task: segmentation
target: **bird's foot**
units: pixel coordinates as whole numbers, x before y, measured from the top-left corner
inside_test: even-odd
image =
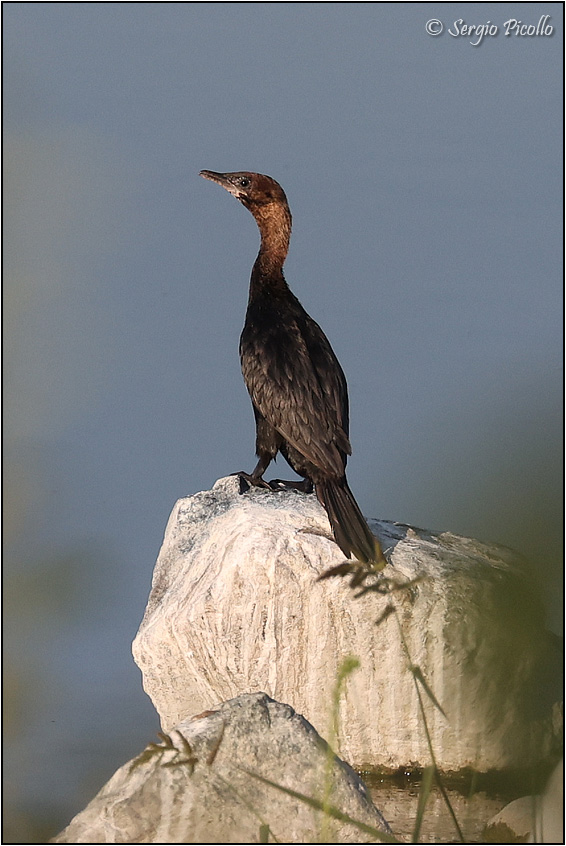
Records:
[[[230,475],[238,476],[240,481],[240,493],[245,493],[251,487],[261,487],[272,491],[270,484],[265,481],[262,477],[254,476],[253,474],[249,474],[243,471],[239,471]]]

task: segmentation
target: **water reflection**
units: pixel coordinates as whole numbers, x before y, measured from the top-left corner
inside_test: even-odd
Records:
[[[397,780],[364,774],[363,778],[369,789],[374,802],[389,823],[394,834],[400,839],[411,843],[417,812],[420,785],[417,779],[407,780],[404,785]],[[447,793],[467,843],[481,843],[483,830],[489,820],[517,795],[493,794],[482,791],[464,795],[461,790],[447,788]],[[418,843],[449,843],[460,842],[451,816],[438,788],[433,787],[428,798]]]

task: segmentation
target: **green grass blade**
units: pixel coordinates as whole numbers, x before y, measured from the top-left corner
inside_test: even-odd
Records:
[[[259,830],[259,844],[265,844],[269,843],[269,836],[270,830],[269,825],[261,824]]]
[[[423,772],[419,794],[417,812],[411,842],[418,843],[424,815],[426,804],[431,791],[432,783],[434,775],[434,767],[426,767]]]
[[[428,697],[434,705],[447,720],[447,717],[445,712],[436,698],[430,687],[426,681],[420,667],[412,665],[409,668],[416,680],[420,683]]]

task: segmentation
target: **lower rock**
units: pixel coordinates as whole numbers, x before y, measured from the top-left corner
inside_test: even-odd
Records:
[[[262,693],[241,696],[180,723],[160,745],[152,744],[137,758],[120,768],[84,811],[77,815],[53,843],[233,843],[278,842],[373,842],[376,838],[350,823],[338,821],[255,777],[260,776],[286,788],[323,801],[326,795],[330,804],[352,819],[382,832],[390,832],[386,822],[372,803],[365,785],[348,765],[334,756],[313,727],[289,706],[278,703]]]

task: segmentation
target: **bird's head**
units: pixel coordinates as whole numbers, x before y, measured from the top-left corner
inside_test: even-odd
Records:
[[[199,174],[203,177],[220,185],[239,200],[253,213],[256,209],[273,204],[288,207],[286,196],[280,185],[270,177],[259,173],[249,172],[220,173],[203,169]]]
[[[199,175],[220,185],[239,200],[251,213],[255,219],[261,233],[261,245],[255,267],[260,268],[262,273],[273,275],[276,271],[282,277],[281,271],[288,249],[292,223],[292,219],[285,193],[279,184],[269,176],[252,172],[220,173],[203,169]]]

